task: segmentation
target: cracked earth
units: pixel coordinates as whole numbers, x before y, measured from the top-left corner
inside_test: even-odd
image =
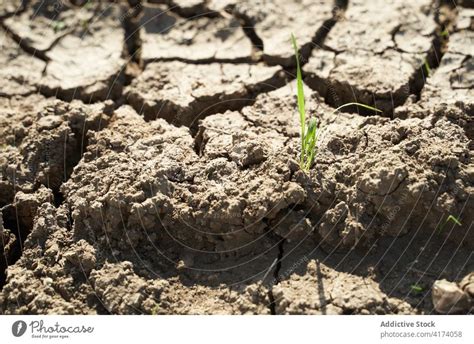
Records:
[[[6,0],[0,8],[0,314],[402,314],[473,313],[474,301],[474,166],[472,160],[474,144],[474,5],[473,1],[423,0],[260,0],[184,0],[114,1]],[[289,38],[292,32],[298,37],[308,114],[318,119],[320,135],[315,162],[307,174],[299,168],[300,129],[296,98],[295,57]],[[354,105],[334,114],[334,109],[348,102],[364,103],[382,110],[382,114]]]

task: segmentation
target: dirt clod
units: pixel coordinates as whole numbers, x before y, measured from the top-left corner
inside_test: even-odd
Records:
[[[463,279],[459,285],[455,283],[444,280],[438,280],[433,284],[432,293],[433,303],[436,311],[443,314],[452,313],[462,313],[469,312],[474,306],[472,296],[472,273]]]

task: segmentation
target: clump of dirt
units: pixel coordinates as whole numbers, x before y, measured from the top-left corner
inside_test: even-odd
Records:
[[[57,208],[45,202],[38,211],[37,220],[24,245],[24,253],[15,265],[8,268],[8,280],[0,296],[0,309],[3,314],[43,314],[47,313],[62,314],[144,314],[231,313],[268,313],[266,287],[253,283],[245,287],[209,286],[191,286],[191,281],[184,276],[165,279],[155,275],[153,279],[145,278],[135,272],[140,265],[125,261],[115,263],[109,262],[105,251],[97,249],[86,241],[74,239],[73,233],[69,228],[69,215],[66,207]]]
[[[117,110],[115,121],[106,129],[91,140],[88,153],[77,167],[69,182],[62,189],[72,210],[75,235],[86,237],[125,250],[143,245],[149,241],[169,242],[171,246],[175,240],[191,250],[205,250],[218,253],[232,253],[237,250],[251,251],[263,246],[268,239],[266,233],[268,226],[264,221],[271,221],[290,205],[300,203],[304,197],[304,190],[290,179],[291,170],[284,158],[273,157],[269,158],[254,150],[267,148],[265,142],[260,140],[235,148],[230,157],[201,158],[194,150],[194,141],[187,128],[177,128],[161,120],[147,123],[128,106]],[[124,229],[128,240],[123,242]],[[252,172],[257,167],[259,172]]]
[[[90,281],[93,286],[95,292],[108,312],[115,314],[136,314],[145,313],[150,314],[154,312],[157,307],[157,301],[161,293],[168,283],[165,281],[158,280],[148,281],[137,276],[133,271],[133,265],[128,262],[113,264],[105,264],[100,271],[94,270],[90,275]]]
[[[432,293],[434,307],[438,312],[443,314],[452,313],[463,313],[472,311],[474,308],[474,273],[470,273],[463,278],[458,284],[445,280],[445,279],[437,281],[433,284]]]
[[[14,264],[23,252],[23,244],[33,227],[37,209],[43,204],[49,202],[59,203],[62,197],[59,192],[59,187],[69,176],[79,160],[87,144],[87,134],[89,130],[100,130],[108,121],[111,108],[111,102],[88,106],[79,101],[68,103],[57,100],[47,99],[39,95],[31,95],[25,98],[16,96],[9,99],[1,99],[2,107],[0,114],[0,203],[2,223],[1,234],[4,239],[1,246],[2,259],[0,268],[4,279],[3,273],[7,266]]]
[[[38,211],[38,219],[24,244],[23,254],[14,266],[10,266],[7,271],[8,278],[7,283],[3,288],[0,300],[0,308],[3,314],[43,314],[47,312],[57,314],[85,314],[90,313],[89,306],[98,302],[90,285],[87,281],[82,269],[72,264],[68,263],[63,253],[68,250],[74,250],[71,241],[71,236],[68,230],[68,215],[64,208],[56,209],[49,203],[44,203]]]
[[[0,154],[0,161],[2,196],[8,196],[0,202],[5,203],[8,199],[12,199],[13,191],[33,192],[40,184],[57,191],[62,182],[66,180],[81,157],[87,142],[87,131],[92,130],[99,130],[107,124],[109,114],[113,108],[110,102],[88,106],[79,101],[68,103],[57,100],[49,99],[36,95],[32,95],[26,98],[13,98],[1,101],[4,106],[2,110],[0,143],[2,147]]]

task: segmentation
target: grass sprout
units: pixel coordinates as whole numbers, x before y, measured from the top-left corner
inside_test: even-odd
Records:
[[[432,71],[427,60],[425,58],[424,62],[424,66],[427,78],[428,77],[431,75]]]
[[[65,22],[63,21],[53,21],[52,27],[55,33],[56,33],[63,30],[66,26]]]
[[[422,293],[424,289],[420,285],[414,284],[415,285],[411,285],[410,288],[411,291],[416,294]]]
[[[449,33],[448,29],[446,29],[440,33],[441,37],[449,37]]]
[[[304,171],[309,171],[314,161],[316,153],[318,138],[318,133],[320,129],[317,124],[316,118],[312,117],[308,120],[306,115],[305,104],[304,89],[300,64],[300,60],[299,49],[294,35],[292,33],[291,38],[292,44],[295,52],[297,72],[296,70],[297,78],[297,102],[300,122],[301,136],[300,168]],[[333,114],[342,109],[349,106],[358,106],[381,113],[382,111],[374,107],[364,104],[355,102],[351,102],[338,107],[331,113]]]
[[[439,225],[439,231],[442,232],[445,226],[450,222],[458,226],[462,226],[462,224],[460,220],[456,217],[452,215],[449,215],[445,221],[440,227]]]
[[[462,226],[462,224],[458,218],[452,215],[449,215],[446,221],[446,223],[451,221],[452,222],[459,226]]]

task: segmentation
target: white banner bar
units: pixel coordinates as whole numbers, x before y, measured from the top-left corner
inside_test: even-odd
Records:
[[[164,343],[222,344],[263,343],[341,343],[345,342],[370,344],[375,343],[427,343],[434,344],[438,343],[449,344],[474,343],[473,326],[473,317],[469,316],[357,316],[346,316],[0,316],[0,344],[31,343],[125,343],[130,340],[139,343],[149,342]]]

